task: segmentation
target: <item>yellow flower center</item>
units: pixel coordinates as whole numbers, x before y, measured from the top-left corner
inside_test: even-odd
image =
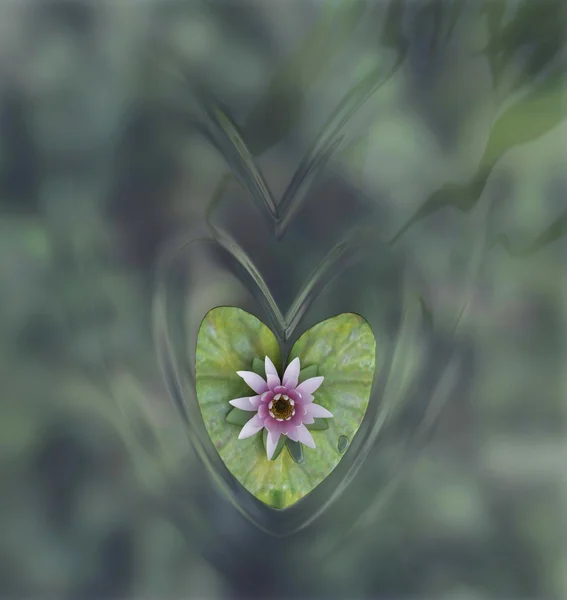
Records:
[[[295,414],[294,401],[290,399],[285,395],[277,394],[269,404],[269,409],[270,413],[276,420],[281,421],[288,420]]]

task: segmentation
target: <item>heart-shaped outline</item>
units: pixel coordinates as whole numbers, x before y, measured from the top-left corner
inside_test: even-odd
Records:
[[[236,125],[216,100],[210,96],[200,95],[200,105],[207,116],[209,125],[194,123],[222,154],[264,218],[273,229],[276,240],[282,237],[296,215],[316,174],[323,168],[342,141],[341,130],[362,105],[396,71],[396,64],[387,77],[368,86],[375,76],[374,72],[361,83],[357,93],[348,92],[320,133],[315,143],[301,162],[280,200],[276,203],[260,171],[256,166]],[[210,218],[216,206],[211,206],[207,212],[207,221],[212,238],[198,238],[173,244],[161,257],[158,273],[163,273],[168,261],[196,242],[214,241],[239,264],[247,282],[247,289],[260,291],[261,305],[284,352],[288,343],[309,307],[338,274],[363,255],[375,240],[375,228],[371,225],[351,234],[350,239],[332,248],[297,296],[287,312],[283,315],[261,275],[249,257],[229,233],[213,226]],[[394,407],[395,400],[391,392],[396,386],[388,376],[388,386],[382,398],[380,414],[376,416],[351,466],[342,477],[341,482],[310,516],[286,530],[285,534],[293,533],[308,525],[338,498],[360,467],[378,434]],[[169,384],[170,390],[191,428],[191,422],[187,416],[179,370],[165,358],[173,356],[171,345],[163,333],[167,331],[167,302],[158,292],[154,306],[154,329],[159,362]],[[405,278],[405,312],[411,316],[403,320],[396,349],[404,346],[404,340],[414,335],[422,314],[417,295],[407,294],[411,283]],[[235,499],[235,494],[220,480],[221,487],[225,490],[239,511],[267,532],[276,533],[271,527],[260,525]],[[191,440],[198,453],[219,483],[218,474],[212,466],[202,442]],[[376,404],[377,380],[380,374],[376,373],[369,402],[369,408]],[[396,350],[385,372],[390,370],[398,355]],[[196,401],[194,371],[190,388]],[[330,134],[325,135],[331,123],[339,121]],[[294,505],[277,513],[289,513],[297,506]],[[352,451],[345,454],[336,469],[341,466]],[[307,496],[313,495],[326,482],[324,481]],[[325,276],[334,270],[332,277],[325,282]],[[171,381],[178,382],[171,390]],[[158,284],[162,295],[165,288]],[[365,421],[370,417],[367,410]]]
[[[168,334],[167,269],[185,252],[197,243],[204,243],[216,245],[236,261],[246,276],[246,286],[263,292],[268,289],[261,276],[245,253],[237,246],[232,246],[226,239],[222,242],[197,236],[193,239],[174,243],[163,256],[158,273],[162,275],[154,306],[154,331],[159,362],[169,390],[189,429],[191,442],[202,460],[239,512],[265,531],[274,535],[288,535],[306,527],[338,499],[361,466],[368,453],[372,448],[379,432],[395,408],[397,396],[393,391],[398,388],[399,382],[389,376],[391,367],[400,357],[399,347],[404,349],[409,339],[413,339],[421,321],[421,308],[416,294],[411,294],[409,278],[405,280],[405,311],[409,318],[404,318],[394,353],[381,372],[375,372],[368,408],[363,422],[372,423],[365,432],[359,429],[349,449],[340,460],[334,471],[347,471],[337,476],[342,482],[333,489],[320,492],[327,480],[323,481],[309,494],[297,503],[283,510],[272,509],[250,495],[226,468],[206,432],[196,400],[194,365],[190,365],[190,373],[175,360],[176,355]],[[330,251],[328,264],[341,263],[334,277],[371,249],[375,239],[373,228],[367,227],[363,236],[359,231],[353,233],[350,241],[355,248],[349,253],[350,243],[341,244],[340,251]],[[293,316],[293,323],[282,331],[274,331],[284,354],[305,311],[305,307],[300,316],[298,310]],[[306,297],[306,302],[311,303],[332,280],[322,283],[321,278],[324,271],[319,271],[319,286],[307,284],[299,295]],[[254,499],[255,513],[245,509],[238,500],[238,492],[244,492]],[[299,505],[310,497],[315,506],[306,517],[296,518]],[[389,380],[378,404],[379,380]],[[236,490],[219,476],[219,469],[230,479],[238,484]],[[246,308],[252,314],[264,321],[263,315]],[[270,307],[274,300],[270,295],[264,306]],[[198,420],[201,426],[196,430],[194,420]],[[187,393],[191,394],[191,403],[187,402]],[[197,409],[191,413],[191,404]],[[279,521],[274,528],[274,520]]]

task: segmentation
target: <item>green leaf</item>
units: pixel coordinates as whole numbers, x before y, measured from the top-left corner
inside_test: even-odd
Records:
[[[522,246],[518,244],[511,244],[508,236],[503,233],[496,235],[493,245],[501,244],[511,256],[517,258],[526,257],[536,253],[545,247],[567,235],[567,211],[565,211],[546,228],[533,242]]]
[[[338,442],[337,446],[338,450],[341,454],[345,452],[348,447],[349,443],[349,439],[345,436],[341,436],[338,441]]]
[[[476,206],[482,195],[493,170],[505,153],[518,146],[537,140],[564,122],[567,117],[567,106],[564,100],[567,78],[563,65],[560,65],[518,100],[506,108],[495,122],[492,128],[478,170],[467,183],[447,183],[432,192],[388,242],[391,246],[416,223],[445,207],[452,207],[466,213]]]
[[[303,462],[296,462],[292,456],[299,459],[298,449],[292,445],[274,461],[268,461],[261,433],[242,440],[238,440],[238,430],[227,422],[230,399],[251,395],[250,389],[236,373],[240,370],[249,370],[255,358],[268,355],[282,374],[279,346],[273,333],[255,317],[238,308],[220,307],[209,311],[200,327],[197,341],[196,364],[196,384],[197,398],[206,429],[223,462],[236,479],[252,494],[267,505],[281,509],[291,506],[310,492],[330,474],[342,457],[338,447],[339,437],[344,436],[352,440],[361,424],[367,408],[375,370],[376,342],[370,327],[362,317],[349,313],[342,314],[318,324],[305,332],[293,346],[288,362],[299,356],[302,364],[317,365],[319,374],[326,378],[315,394],[315,401],[332,412],[335,417],[327,420],[329,429],[312,431],[316,449],[300,447],[304,458]]]
[[[252,364],[252,371],[261,376],[265,379],[265,365],[264,361],[257,357],[255,357]]]
[[[311,431],[323,431],[328,429],[329,425],[328,420],[323,418],[318,418],[320,419],[316,419],[314,423],[305,426]]]
[[[285,436],[280,436],[279,440],[274,453],[272,457],[271,461],[275,461],[279,456],[282,451],[287,439]],[[268,433],[266,429],[263,429],[262,436],[263,441],[264,449],[266,448],[267,434]],[[267,454],[266,457],[267,459]]]
[[[526,1],[519,3],[514,15],[507,23],[503,24],[503,19],[506,14],[506,2],[487,2],[484,11],[486,13],[489,36],[486,52],[493,66],[493,73],[497,82],[514,65],[514,70],[520,71],[515,88],[525,84],[541,74],[560,54],[564,48],[564,28],[567,6],[563,0],[548,0],[541,2]]]
[[[296,442],[287,438],[286,446],[290,456],[295,463],[300,464],[304,462],[303,447],[299,442]]]
[[[226,422],[232,425],[242,426],[253,417],[254,413],[249,411],[245,411],[237,408],[233,408],[226,416]]]
[[[567,76],[562,65],[546,77],[543,81],[534,86],[523,96],[506,109],[502,113],[493,125],[484,155],[481,160],[482,164],[489,167],[495,164],[506,152],[519,145],[534,141],[540,138],[556,127],[567,118],[567,108],[565,104],[565,91],[567,83]]]
[[[307,379],[318,376],[318,366],[316,365],[312,365],[310,366],[305,368],[300,371],[299,378],[299,383],[301,383]]]

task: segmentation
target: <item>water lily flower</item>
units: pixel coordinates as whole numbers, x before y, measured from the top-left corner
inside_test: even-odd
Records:
[[[256,413],[243,427],[239,435],[239,439],[250,437],[265,428],[268,432],[266,446],[268,461],[272,458],[281,435],[315,449],[313,437],[305,425],[314,423],[315,418],[332,418],[333,414],[323,407],[313,402],[314,398],[313,393],[323,384],[324,376],[311,377],[298,385],[300,370],[300,359],[296,358],[288,365],[281,381],[275,366],[267,355],[265,361],[266,380],[252,371],[238,371],[237,373],[257,395],[230,400],[230,404],[239,409]]]

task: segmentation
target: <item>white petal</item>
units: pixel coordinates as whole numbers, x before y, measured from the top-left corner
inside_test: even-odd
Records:
[[[266,356],[265,359],[265,369],[266,375],[273,375],[278,376],[278,380],[279,380],[279,376],[276,367],[268,356]]]
[[[278,443],[280,435],[280,432],[268,431],[266,443],[266,447],[268,460],[272,458]]]
[[[269,390],[272,391],[281,383],[278,375],[271,374],[267,374],[267,385]]]
[[[250,398],[246,397],[244,398],[239,398],[228,401],[231,405],[242,410],[249,411],[254,411],[258,409],[251,404]]]
[[[283,379],[283,385],[288,388],[294,389],[297,385],[300,371],[300,360],[297,356],[287,367],[284,374]]]
[[[308,429],[304,425],[300,425],[300,426],[296,428],[297,433],[298,441],[307,446],[311,448],[315,448],[316,447],[313,439]]]
[[[263,428],[263,421],[258,415],[254,415],[243,427],[238,437],[240,439],[244,439],[253,435],[259,431]]]
[[[308,379],[303,382],[298,386],[297,385],[296,391],[303,395],[311,394],[317,390],[320,387],[324,380],[324,376],[313,377]]]
[[[261,397],[260,395],[255,395],[257,396],[250,397],[249,400],[254,409],[258,409],[262,402]]]
[[[237,373],[246,383],[246,384],[258,394],[262,394],[268,390],[267,382],[261,377],[255,373],[250,371],[238,371]]]
[[[307,410],[313,417],[318,418],[332,418],[333,414],[329,411],[323,407],[314,403],[312,403],[306,406]]]

